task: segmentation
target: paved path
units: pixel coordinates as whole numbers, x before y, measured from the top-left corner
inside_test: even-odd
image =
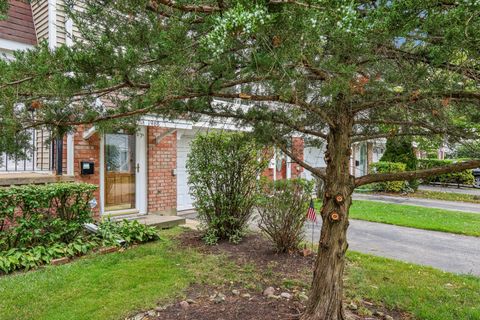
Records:
[[[353,198],[355,200],[367,200],[383,202],[388,203],[398,204],[419,206],[442,209],[448,210],[461,211],[480,214],[480,204],[452,201],[448,201],[428,199],[414,198],[410,197],[392,196],[369,194],[358,193],[354,193]]]
[[[449,272],[469,274],[480,276],[480,238],[452,234],[397,226],[358,220],[350,220],[350,225],[348,232],[349,249],[360,252],[404,261],[417,264],[430,266]],[[315,229],[314,237],[315,243],[319,241],[320,226]],[[306,229],[307,239],[311,239],[311,227],[307,224]]]
[[[431,185],[420,185],[418,190],[428,191],[432,191],[449,193],[466,194],[472,195],[476,195],[480,196],[480,189],[478,188],[467,188],[447,187]]]

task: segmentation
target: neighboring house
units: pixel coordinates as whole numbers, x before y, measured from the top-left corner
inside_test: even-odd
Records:
[[[350,173],[356,177],[365,175],[369,173],[370,164],[380,161],[380,159],[385,151],[386,143],[385,139],[376,140],[356,143],[352,146],[352,154],[350,160]],[[319,147],[306,145],[304,149],[304,159],[307,164],[317,168],[325,168],[326,164],[324,160],[325,146]],[[313,179],[312,175],[309,171],[305,171],[304,177],[309,180]]]
[[[62,140],[50,142],[49,133],[43,130],[32,131],[32,150],[27,150],[28,158],[20,160],[3,154],[0,163],[0,185],[53,182],[58,180],[87,182],[98,185],[99,189],[96,195],[98,202],[97,213],[101,215],[116,215],[156,213],[166,215],[175,215],[179,211],[191,209],[194,204],[189,192],[186,164],[192,139],[200,132],[217,129],[228,130],[242,130],[233,125],[224,123],[212,124],[209,120],[199,124],[187,121],[168,121],[151,115],[142,117],[139,123],[139,131],[135,134],[116,132],[102,134],[91,126],[79,126],[74,133],[69,135]],[[31,48],[38,42],[47,40],[50,47],[54,48],[63,43],[69,44],[71,37],[75,30],[71,22],[65,18],[61,0],[41,0],[30,3],[22,1],[10,0],[8,20],[0,22],[0,53],[4,53],[8,59],[12,58],[11,51]],[[302,168],[284,157],[279,161],[273,161],[265,174],[275,179],[297,177],[302,174]],[[303,139],[293,137],[292,150],[298,157],[303,158]]]

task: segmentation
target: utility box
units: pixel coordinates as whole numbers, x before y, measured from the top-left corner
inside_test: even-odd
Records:
[[[90,161],[82,161],[80,162],[81,170],[81,175],[90,175],[94,174],[94,162]]]

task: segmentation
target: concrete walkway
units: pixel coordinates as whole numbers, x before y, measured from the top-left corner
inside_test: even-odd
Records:
[[[480,214],[480,204],[470,203],[464,202],[448,201],[429,199],[414,198],[408,197],[394,196],[378,195],[372,194],[354,193],[353,198],[355,200],[364,200],[377,201],[387,203],[408,205],[419,206],[442,209],[446,210],[461,211]]]
[[[447,187],[432,185],[420,185],[418,190],[426,191],[430,191],[441,192],[450,193],[463,194],[476,195],[480,197],[480,189],[476,188],[467,188]]]
[[[434,267],[445,271],[480,276],[480,238],[417,229],[351,219],[348,234],[349,250],[400,260],[412,263]],[[321,225],[317,225],[315,229],[314,238],[316,244],[319,240]],[[311,225],[306,225],[306,239],[311,239]]]

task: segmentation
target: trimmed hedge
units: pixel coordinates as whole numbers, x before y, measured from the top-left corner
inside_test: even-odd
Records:
[[[91,221],[92,214],[89,202],[98,186],[82,183],[57,183],[44,185],[29,185],[0,188],[0,251],[15,248],[31,247],[59,242],[71,242],[80,231],[85,222]]]
[[[466,170],[461,172],[443,174],[424,179],[424,182],[451,183],[455,184],[459,184],[474,185],[475,179],[472,170]],[[457,161],[451,160],[425,159],[419,159],[418,162],[418,169],[427,169],[436,167],[440,167],[452,164]]]
[[[381,161],[376,163],[372,163],[370,166],[373,172],[379,173],[383,173],[404,172],[406,169],[406,163],[393,162]],[[393,192],[399,192],[407,188],[408,183],[405,181],[390,181],[388,182],[381,182],[372,184],[372,188],[376,191]]]

